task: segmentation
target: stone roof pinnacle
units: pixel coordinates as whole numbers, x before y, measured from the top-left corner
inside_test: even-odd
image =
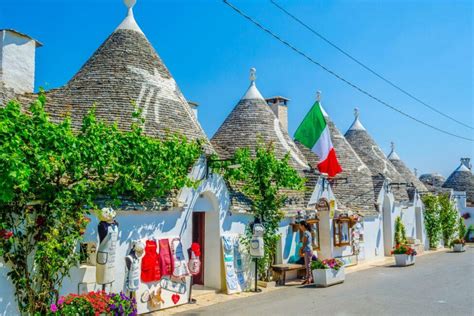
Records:
[[[359,119],[359,109],[357,108],[354,109],[354,114],[355,118],[353,123],[349,129],[350,130],[366,130],[364,126],[361,123]]]
[[[116,29],[117,30],[123,29],[136,31],[143,34],[142,30],[140,28],[134,18],[133,10],[133,6],[136,4],[136,0],[124,0],[124,3],[128,9],[126,17]]]
[[[258,99],[261,100],[266,101],[258,90],[255,83],[256,79],[256,69],[251,67],[250,72],[250,86],[245,94],[242,98],[242,100]]]

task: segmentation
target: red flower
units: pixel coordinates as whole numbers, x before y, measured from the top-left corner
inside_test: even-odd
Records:
[[[2,238],[6,240],[10,239],[13,236],[13,232],[5,229],[1,229],[3,230],[0,230],[0,238]]]

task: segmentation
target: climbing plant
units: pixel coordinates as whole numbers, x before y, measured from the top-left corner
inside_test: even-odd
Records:
[[[441,238],[442,230],[440,216],[440,205],[437,195],[429,194],[422,197],[425,209],[423,213],[426,232],[429,240],[429,244],[430,248],[437,248],[439,244]]]
[[[406,230],[404,225],[400,216],[398,216],[395,221],[395,225],[394,232],[395,230],[394,236],[395,244],[398,245],[406,244],[407,243],[406,234]]]
[[[50,304],[56,301],[63,279],[68,276],[70,269],[78,263],[77,245],[88,222],[87,215],[98,207],[95,202],[97,198],[109,197],[109,203],[117,205],[122,197],[130,198],[138,202],[149,199],[162,197],[185,186],[197,185],[188,176],[189,170],[201,153],[200,143],[177,135],[170,135],[162,140],[155,139],[144,136],[141,127],[143,123],[138,112],[129,119],[134,120],[130,131],[120,131],[116,126],[97,120],[93,109],[84,117],[79,131],[73,131],[69,117],[57,124],[50,121],[45,109],[45,95],[40,93],[38,99],[33,102],[26,113],[18,102],[13,101],[0,108],[0,198],[0,255],[9,269],[8,275],[14,286],[19,309],[24,314],[34,315],[45,314]]]
[[[284,217],[282,209],[288,197],[283,192],[283,190],[298,190],[300,191],[304,189],[304,181],[298,174],[296,170],[289,165],[289,154],[282,159],[278,159],[275,155],[273,143],[265,144],[259,140],[253,156],[249,149],[238,149],[235,154],[232,160],[232,164],[238,164],[240,168],[225,168],[225,165],[221,165],[224,171],[224,178],[232,184],[233,188],[243,193],[246,197],[250,199],[252,205],[251,212],[255,218],[260,220],[265,228],[264,237],[264,243],[265,257],[259,261],[258,269],[260,278],[267,280],[270,278],[271,266],[274,262],[277,245],[279,238],[278,230],[280,223]],[[252,234],[250,227],[247,230],[247,242]]]
[[[445,247],[449,246],[457,231],[458,225],[458,219],[459,215],[455,207],[453,202],[448,194],[442,194],[438,196],[440,208],[440,219],[442,230],[442,234]]]

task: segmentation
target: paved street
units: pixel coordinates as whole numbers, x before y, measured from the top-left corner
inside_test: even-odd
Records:
[[[468,315],[474,315],[474,246],[470,245],[465,253],[449,253],[442,252],[418,257],[415,266],[402,268],[388,266],[375,268],[353,273],[346,275],[346,283],[328,288],[300,287],[292,287],[264,294],[231,301],[183,313],[179,315],[317,315]]]

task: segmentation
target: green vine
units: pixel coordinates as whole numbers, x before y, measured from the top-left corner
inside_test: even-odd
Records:
[[[29,108],[29,115],[22,111],[20,104],[13,101],[8,103],[5,108],[0,108],[0,205],[0,255],[10,269],[8,275],[14,284],[19,310],[26,314],[45,314],[49,305],[56,302],[63,279],[69,275],[70,269],[78,264],[79,253],[75,250],[87,225],[89,212],[97,208],[95,202],[100,195],[110,197],[110,204],[118,205],[121,195],[139,202],[162,197],[185,186],[194,186],[198,184],[188,177],[188,172],[202,152],[200,143],[177,135],[169,135],[162,140],[147,137],[142,134],[140,113],[134,113],[131,131],[120,131],[116,125],[110,125],[96,119],[93,109],[84,117],[80,131],[73,132],[70,117],[57,124],[51,123],[44,109],[46,99],[42,92],[39,97]]]
[[[265,144],[261,141],[259,141],[255,150],[254,156],[249,149],[237,149],[232,160],[232,164],[238,164],[240,168],[226,168],[230,163],[220,165],[224,172],[224,178],[231,183],[233,187],[241,192],[251,200],[252,206],[251,212],[254,217],[260,219],[265,228],[264,237],[264,246],[265,254],[264,258],[259,260],[259,264],[258,269],[260,278],[268,281],[271,277],[271,265],[274,263],[277,245],[279,238],[278,230],[280,223],[284,218],[284,214],[281,210],[285,204],[287,197],[281,190],[304,190],[304,181],[298,174],[289,164],[289,155],[286,155],[283,159],[279,159],[275,156],[273,144]],[[246,237],[248,243],[252,233],[248,226]]]

